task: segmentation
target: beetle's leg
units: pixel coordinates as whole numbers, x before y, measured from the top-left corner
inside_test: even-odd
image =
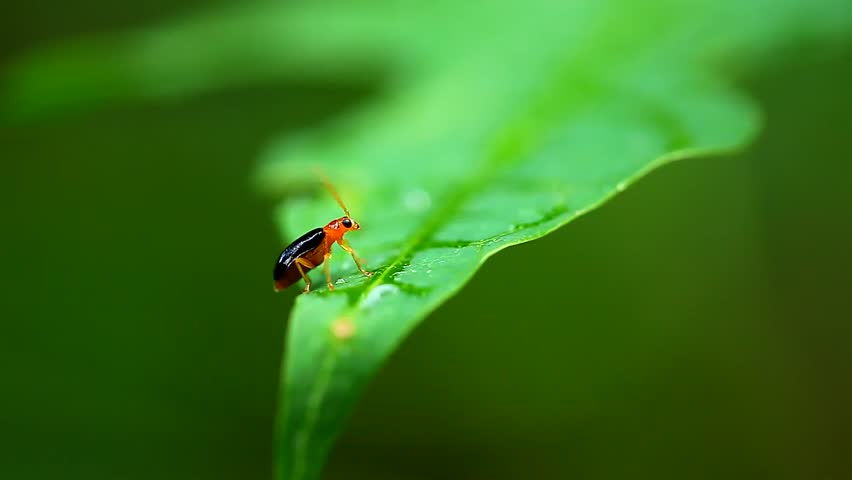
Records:
[[[341,247],[351,255],[356,265],[360,272],[366,276],[371,276],[372,272],[365,271],[361,264],[362,260],[358,256],[352,247],[348,243],[344,238],[340,238],[337,242]]]
[[[324,271],[327,281],[327,285],[330,290],[334,290],[334,286],[332,282],[332,279],[330,271],[330,264],[329,260],[331,256],[330,248],[329,251],[325,253],[323,260],[324,262]]]
[[[295,259],[295,264],[299,272],[304,280],[306,285],[303,293],[309,293],[311,284],[310,278],[307,275],[302,268],[303,265],[309,269],[309,270],[315,267],[312,263],[300,257]]]

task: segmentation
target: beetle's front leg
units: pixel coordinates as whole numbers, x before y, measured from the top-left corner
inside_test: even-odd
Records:
[[[358,256],[354,250],[348,243],[344,238],[340,238],[337,242],[341,247],[351,255],[357,267],[362,274],[366,276],[371,276],[373,272],[366,271],[362,266],[362,260]]]

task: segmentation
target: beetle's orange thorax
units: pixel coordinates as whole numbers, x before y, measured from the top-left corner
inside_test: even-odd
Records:
[[[345,233],[351,230],[356,230],[360,229],[360,225],[349,217],[343,217],[330,221],[323,229],[325,236],[325,240],[329,245],[342,239]]]

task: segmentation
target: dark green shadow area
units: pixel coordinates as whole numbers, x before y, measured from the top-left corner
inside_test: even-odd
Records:
[[[228,92],[156,106],[104,109],[87,115],[36,122],[4,129],[0,137],[4,150],[2,197],[4,224],[3,334],[0,338],[0,375],[4,380],[0,412],[0,478],[269,478],[276,390],[284,328],[295,291],[273,296],[270,271],[282,244],[273,226],[272,203],[255,194],[249,177],[260,151],[271,137],[290,128],[307,128],[347,109],[372,94],[364,89],[331,91],[303,85],[287,85]]]

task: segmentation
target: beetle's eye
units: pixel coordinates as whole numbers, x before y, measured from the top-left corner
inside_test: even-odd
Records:
[[[351,228],[352,226],[352,221],[348,218],[347,218],[342,221],[343,226],[347,228]]]

